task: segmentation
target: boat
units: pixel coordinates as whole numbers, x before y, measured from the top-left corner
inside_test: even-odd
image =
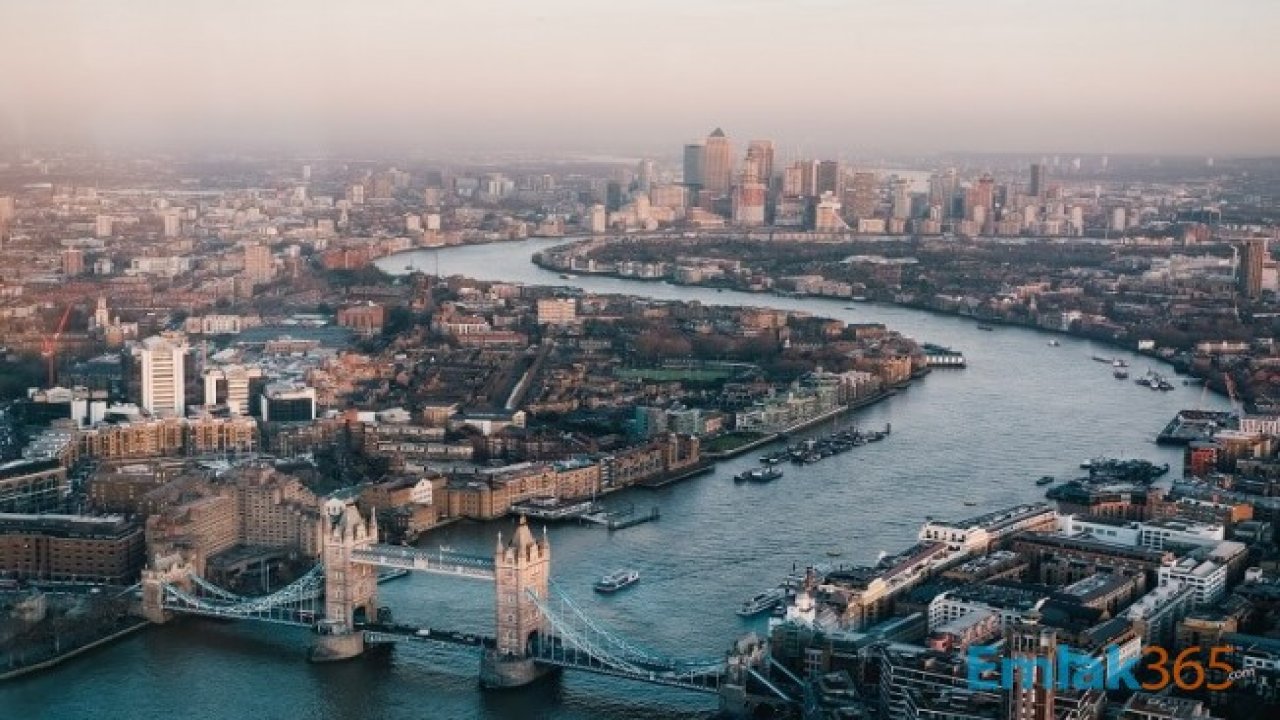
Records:
[[[748,470],[738,474],[734,478],[735,482],[771,482],[780,478],[783,476],[783,472],[780,468],[770,465],[770,466]]]
[[[1094,361],[1102,363],[1107,363],[1109,364],[1113,362],[1112,358],[1096,355],[1092,356],[1092,358]]]
[[[843,551],[837,548],[831,548],[826,551],[826,555],[829,557],[840,557],[843,553]]]
[[[1052,339],[1048,341],[1048,345],[1051,347],[1056,347],[1060,346],[1060,342],[1056,339]]]
[[[1122,368],[1118,368],[1113,371],[1113,376],[1117,379],[1123,380],[1129,377],[1128,371]]]
[[[604,576],[594,584],[594,590],[599,593],[606,594],[611,594],[627,587],[637,582],[640,578],[639,573],[631,569],[620,569],[609,573]]]
[[[1054,476],[1046,475],[1039,478],[1036,482],[1036,486],[1043,486],[1051,484],[1056,481],[1055,480]]]
[[[978,504],[974,501],[964,501],[963,505],[970,507],[976,506]]]
[[[567,280],[572,279],[570,275],[566,273],[563,273],[559,275],[560,279],[562,279]]]
[[[784,600],[786,596],[784,588],[775,588],[759,593],[748,600],[735,612],[741,617],[753,617],[770,610]]]
[[[1117,358],[1112,361],[1113,367],[1120,368],[1128,368],[1128,363],[1122,359]]]
[[[994,327],[988,324],[978,324],[977,327],[979,330],[988,331],[993,331]]]

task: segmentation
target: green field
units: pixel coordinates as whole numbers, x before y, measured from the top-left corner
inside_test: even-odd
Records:
[[[751,432],[731,432],[703,441],[700,448],[704,452],[717,453],[728,452],[763,437],[763,433]]]

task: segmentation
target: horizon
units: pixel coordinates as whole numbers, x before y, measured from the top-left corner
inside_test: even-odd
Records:
[[[1219,5],[1141,0],[1118,6],[1094,0],[1078,3],[1064,16],[1015,0],[960,7],[934,0],[909,4],[872,2],[850,7],[827,0],[737,3],[707,0],[694,6],[661,0],[640,6],[601,7],[578,0],[563,0],[511,7],[491,0],[459,6],[391,1],[367,8],[323,7],[297,0],[223,3],[216,8],[54,0],[0,9],[0,32],[10,50],[0,69],[11,80],[0,87],[0,144],[213,151],[235,148],[357,154],[541,152],[675,153],[681,144],[720,125],[737,141],[768,137],[786,155],[910,156],[946,153],[1260,157],[1280,155],[1280,95],[1264,92],[1280,54],[1267,32],[1280,23],[1280,6],[1247,0]]]

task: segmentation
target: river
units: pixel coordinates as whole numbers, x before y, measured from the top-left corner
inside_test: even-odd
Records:
[[[810,312],[851,322],[879,322],[914,338],[962,349],[970,363],[966,370],[936,371],[898,395],[850,417],[865,428],[893,427],[891,438],[803,468],[786,467],[786,477],[767,485],[734,485],[731,476],[754,462],[757,452],[720,465],[715,472],[659,491],[634,490],[609,498],[613,505],[632,502],[640,512],[659,505],[662,520],[616,532],[573,526],[551,528],[553,578],[604,624],[651,649],[678,656],[717,657],[743,632],[763,629],[764,621],[743,621],[732,612],[745,598],[773,584],[799,563],[828,562],[827,552],[843,553],[836,562],[873,563],[880,551],[907,547],[927,516],[954,518],[1043,497],[1033,480],[1045,474],[1071,478],[1083,459],[1096,456],[1142,457],[1180,467],[1180,450],[1153,444],[1160,427],[1180,408],[1227,409],[1226,399],[1181,385],[1162,394],[1112,378],[1110,367],[1089,359],[1094,354],[1127,358],[1136,377],[1153,363],[1148,358],[1064,336],[1054,348],[1045,333],[1009,326],[981,332],[973,321],[892,306],[760,295],[603,278],[561,278],[528,262],[531,253],[560,241],[535,240],[407,253],[379,261],[387,272],[403,273],[409,265],[425,271],[534,284],[570,285],[596,291],[729,305],[759,305]],[[711,716],[717,704],[713,697],[572,673],[533,688],[495,695],[477,690],[478,659],[471,651],[400,648],[388,659],[319,667],[305,662],[306,632],[294,629],[189,621],[147,631],[37,676],[0,686],[0,718],[175,718],[562,718]],[[474,632],[492,631],[492,588],[471,581],[415,576],[382,585],[381,597],[401,621]],[[424,541],[479,553],[491,553],[496,533],[510,522],[453,524]],[[606,598],[590,592],[591,581],[619,565],[637,568],[643,579],[629,590]]]

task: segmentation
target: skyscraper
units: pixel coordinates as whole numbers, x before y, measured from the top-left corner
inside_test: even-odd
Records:
[[[892,183],[891,188],[891,203],[892,217],[896,218],[905,219],[911,217],[911,200],[910,185],[907,180],[900,178],[895,178]]]
[[[771,184],[774,168],[774,160],[775,154],[774,145],[771,140],[751,140],[748,145],[746,156],[747,160],[756,162],[757,179],[767,187]]]
[[[739,181],[733,189],[733,198],[732,213],[734,223],[746,226],[758,226],[764,223],[765,215],[766,186],[758,180],[758,159],[749,157],[740,176]]]
[[[144,409],[158,416],[167,417],[182,417],[185,413],[185,355],[188,349],[186,343],[159,336],[147,337],[135,351],[135,355],[140,359],[141,387],[141,404]]]
[[[722,129],[716,128],[707,138],[704,149],[703,188],[718,196],[728,195],[732,183],[733,163],[733,154],[731,142]]]
[[[815,176],[815,193],[819,196],[829,192],[839,196],[841,192],[841,171],[838,161],[830,160],[824,160],[817,164]]]
[[[683,184],[691,189],[695,194],[703,185],[705,158],[705,146],[701,143],[691,143],[684,146],[683,159]]]
[[[1038,198],[1042,198],[1046,190],[1045,180],[1046,178],[1044,165],[1039,163],[1033,163],[1030,167],[1030,181],[1028,193],[1031,197]]]
[[[1239,261],[1237,271],[1237,280],[1240,293],[1249,299],[1256,299],[1261,295],[1264,258],[1267,254],[1267,244],[1265,239],[1259,238],[1251,238],[1242,242],[1239,249]]]

